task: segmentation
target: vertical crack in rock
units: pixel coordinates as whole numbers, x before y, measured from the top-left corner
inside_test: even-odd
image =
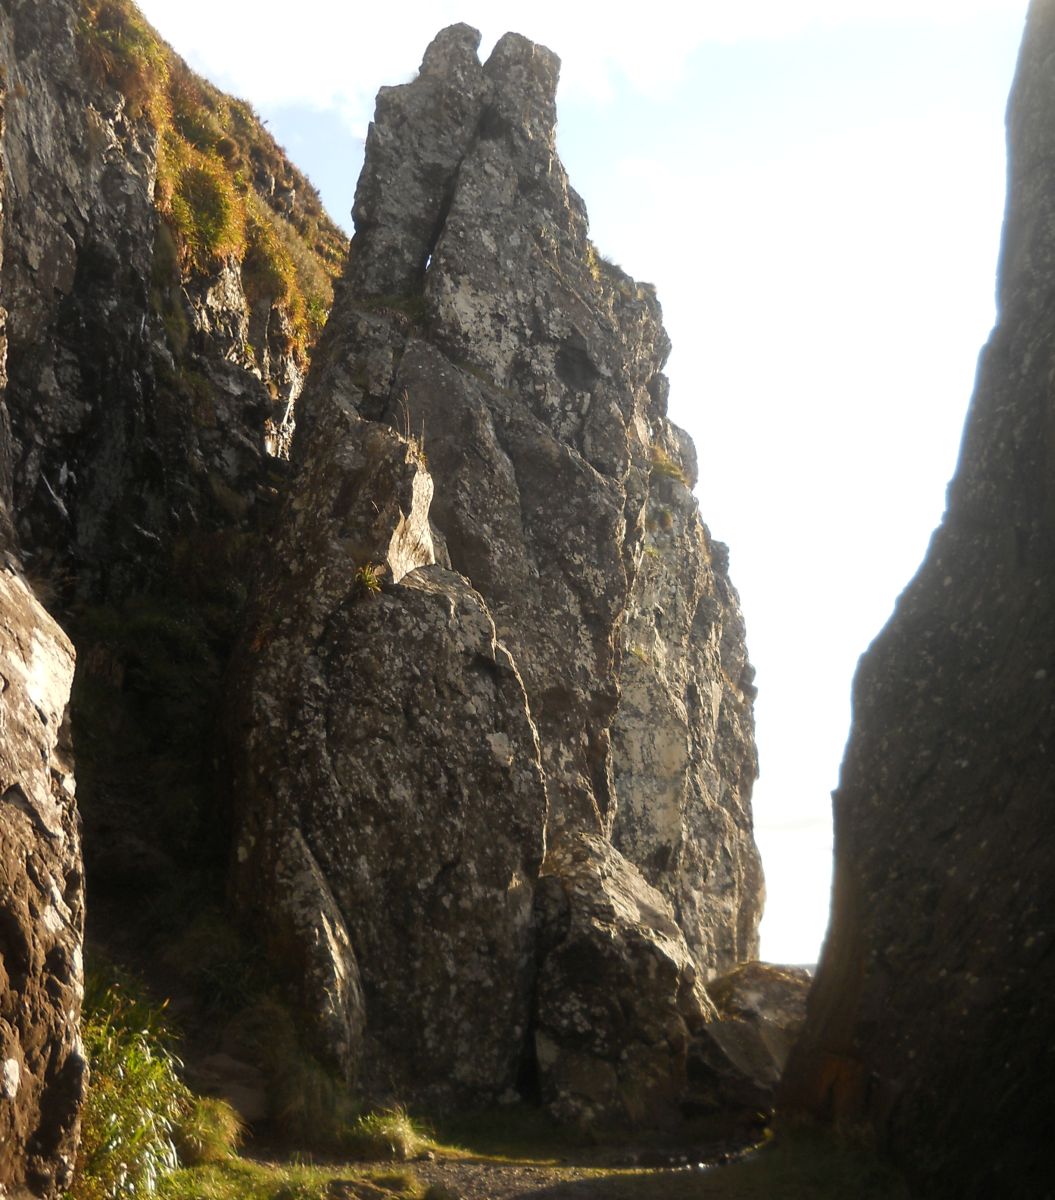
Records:
[[[1055,827],[1049,817],[1055,778],[1055,540],[1053,407],[1055,294],[1055,4],[1042,0],[1031,7],[1008,114],[1009,190],[1000,269],[998,322],[983,355],[946,513],[919,572],[899,599],[891,620],[861,660],[854,685],[852,730],[835,799],[835,876],[832,919],[801,1044],[789,1063],[784,1102],[847,1126],[867,1126],[928,1197],[1037,1196],[1049,1193],[1055,1160],[1049,1129],[1054,1083],[1049,995],[1055,980]]]

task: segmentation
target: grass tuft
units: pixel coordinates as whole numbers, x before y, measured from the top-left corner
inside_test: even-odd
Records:
[[[429,1149],[433,1143],[427,1131],[411,1117],[403,1106],[394,1106],[363,1115],[347,1130],[341,1141],[343,1150],[357,1158],[367,1160],[409,1161]]]
[[[354,583],[357,594],[364,597],[376,596],[382,591],[383,580],[387,567],[382,563],[366,562],[357,568],[354,577]]]
[[[126,983],[116,983],[92,973],[86,982],[82,1036],[92,1075],[82,1116],[81,1139],[71,1193],[72,1200],[107,1200],[153,1194],[163,1176],[177,1167],[176,1131],[190,1104],[190,1093],[177,1074],[179,1063],[173,1053],[162,1007],[150,1005]]]
[[[688,478],[681,466],[675,462],[665,450],[660,445],[653,445],[651,449],[651,470],[653,474],[674,480],[688,487],[689,483]]]
[[[192,1097],[176,1126],[174,1139],[180,1162],[189,1167],[226,1162],[234,1155],[245,1134],[245,1126],[240,1116],[229,1103],[217,1097]]]

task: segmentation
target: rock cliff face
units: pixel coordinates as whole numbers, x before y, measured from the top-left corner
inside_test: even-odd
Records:
[[[847,1125],[867,1125],[928,1196],[1049,1195],[1055,1159],[1047,1124],[1055,1095],[1049,997],[1055,977],[1051,919],[1055,908],[1055,829],[1048,815],[1055,778],[1051,752],[1055,729],[1055,533],[1052,384],[1055,373],[1055,75],[1055,4],[1042,0],[1031,7],[1009,110],[1009,192],[1000,270],[998,325],[984,351],[947,510],[920,571],[900,599],[892,619],[862,659],[855,682],[853,729],[835,801],[836,868],[832,923],[810,1004],[806,1033],[788,1069],[785,1102]]]
[[[0,6],[0,70],[5,106],[0,166],[3,230],[0,269],[0,554],[0,1191],[52,1197],[68,1184],[85,1076],[78,1033],[83,925],[81,837],[73,796],[71,722],[65,717],[74,662],[72,644],[40,603],[59,615],[81,651],[71,713],[93,897],[130,880],[142,908],[158,881],[202,863],[204,843],[226,847],[222,821],[210,806],[210,728],[223,661],[238,624],[253,536],[267,521],[282,467],[268,456],[288,441],[291,407],[303,380],[312,328],[323,318],[344,241],[322,213],[317,199],[245,108],[201,82],[157,39],[126,0],[5,0]]]
[[[317,1024],[319,1049],[368,1091],[427,1097],[442,1081],[445,1099],[497,1095],[514,1084],[528,1028],[533,961],[532,897],[543,849],[546,798],[536,739],[521,681],[481,599],[463,578],[435,565],[427,515],[432,486],[416,448],[385,425],[363,421],[340,390],[313,391],[313,437],[300,447],[310,465],[300,474],[280,523],[273,568],[255,608],[258,618],[236,669],[237,710],[232,729],[239,822],[235,879],[238,902],[265,927],[274,958],[297,980],[304,1008]]]
[[[70,1181],[86,1073],[78,1028],[82,990],[83,875],[66,713],[74,667],[73,646],[26,586],[14,548],[10,511],[10,473],[0,472],[0,751],[0,1194],[53,1194]],[[0,415],[7,382],[4,310],[0,308]],[[0,425],[0,463],[10,466],[7,420]],[[4,209],[5,176],[0,155],[0,216]],[[0,134],[3,129],[5,96],[0,85]]]
[[[704,972],[754,956],[762,880],[750,831],[749,792],[756,772],[751,715],[752,691],[737,600],[725,572],[724,548],[710,540],[690,491],[697,471],[691,441],[665,418],[667,383],[661,372],[669,347],[654,292],[600,259],[588,239],[585,211],[554,152],[556,56],[512,34],[501,40],[484,66],[476,60],[476,31],[456,25],[435,39],[413,84],[381,90],[356,199],[357,228],[343,305],[324,355],[362,390],[361,410],[422,437],[437,490],[431,514],[446,556],[482,593],[523,675],[539,734],[551,805],[550,831],[618,832],[619,846],[671,900]],[[642,727],[650,701],[663,706],[658,741]],[[624,779],[625,807],[616,801],[616,775]]]
[[[280,947],[311,912],[329,914],[309,931],[296,969],[326,1052],[346,1070],[399,1091],[493,1100],[534,1060],[542,1092],[567,1116],[628,1120],[674,1108],[686,1084],[687,1043],[704,1015],[703,979],[756,953],[762,887],[748,801],[755,773],[750,678],[737,599],[691,495],[696,467],[690,440],[665,418],[667,342],[654,292],[598,258],[587,236],[586,214],[554,151],[556,56],[512,33],[480,64],[476,31],[455,25],[435,38],[413,83],[381,90],[355,203],[356,239],[298,414],[294,483],[235,674],[235,744],[236,892]],[[604,966],[602,983],[571,967],[591,945]],[[601,1004],[608,1016],[588,1036],[581,1024]]]
[[[196,77],[160,42],[127,0],[12,0],[0,8],[0,57],[9,87],[4,149],[6,223],[1,300],[8,311],[11,509],[27,571],[78,644],[80,665],[73,698],[88,859],[96,888],[132,881],[137,887],[196,862],[220,825],[211,807],[209,738],[224,660],[237,630],[255,538],[270,520],[283,463],[269,456],[288,442],[292,408],[303,380],[312,320],[324,317],[332,273],[346,246],[307,186],[245,108]],[[142,804],[144,778],[151,780],[152,805]]]

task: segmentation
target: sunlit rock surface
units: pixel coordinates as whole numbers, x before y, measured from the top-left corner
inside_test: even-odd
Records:
[[[853,728],[835,800],[835,874],[833,915],[802,1040],[789,1065],[784,1102],[846,1126],[867,1126],[928,1197],[1049,1196],[1055,1165],[1049,1118],[1055,1101],[1055,1055],[1049,999],[1055,979],[1055,825],[1050,818],[1055,779],[1055,539],[1053,405],[1055,341],[1055,3],[1032,4],[1009,109],[1009,189],[1000,268],[998,324],[983,353],[947,511],[918,574],[900,598],[891,621],[863,657],[855,680]]]
[[[751,707],[753,691],[736,593],[728,582],[724,549],[709,538],[690,490],[697,470],[691,440],[666,419],[668,341],[654,292],[599,257],[587,236],[586,216],[555,151],[556,56],[512,33],[501,39],[483,67],[476,60],[478,33],[455,25],[436,38],[414,83],[381,90],[356,201],[357,230],[347,281],[323,356],[362,390],[361,410],[421,439],[436,486],[431,517],[443,552],[483,595],[521,672],[539,734],[550,799],[550,828],[599,832],[613,841],[670,900],[702,973],[710,974],[756,955],[763,883],[751,832],[750,791],[756,772]]]
[[[692,958],[668,903],[611,845],[597,835],[565,835],[549,850],[538,892],[541,957],[537,1004],[536,1049],[541,1093],[558,1119],[573,1125],[644,1124],[668,1121],[679,1114],[687,1083],[687,1055],[691,1033],[716,1014],[699,983]]]

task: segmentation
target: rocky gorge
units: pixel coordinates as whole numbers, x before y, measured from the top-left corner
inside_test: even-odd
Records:
[[[691,493],[697,467],[690,440],[666,418],[665,338],[655,293],[598,257],[554,146],[557,57],[512,34],[481,64],[476,31],[456,25],[436,37],[414,82],[382,91],[356,200],[356,237],[349,256],[311,189],[243,106],[192,75],[124,0],[5,2],[0,20],[5,71],[3,299],[8,310],[4,466],[11,669],[5,669],[4,914],[4,1187],[50,1196],[69,1184],[87,1075],[77,1035],[87,877],[89,955],[171,981],[203,1044],[187,1048],[189,1073],[226,1061],[263,1079],[271,1064],[246,1027],[277,1019],[317,1069],[361,1096],[449,1108],[529,1096],[579,1126],[675,1122],[688,1102],[713,1105],[722,1071],[693,1058],[694,1041],[720,1019],[704,983],[756,955],[763,888],[751,827],[753,685],[736,594]],[[244,993],[198,1020],[215,972],[228,975],[239,961]]]
[[[408,1104],[430,1114],[527,1106],[578,1132],[677,1131],[701,1115],[758,1132],[779,1097],[778,1130],[807,1118],[878,1147],[923,1195],[1048,1195],[1046,1007],[1052,843],[1037,804],[1047,788],[1049,281],[1055,0],[1034,0],[1009,115],[1012,162],[999,324],[986,351],[946,518],[923,567],[857,674],[854,725],[837,797],[834,918],[815,987],[805,973],[756,963],[764,884],[752,830],[754,676],[726,550],[702,523],[693,442],[667,416],[669,345],[656,292],[599,256],[555,146],[557,55],[512,32],[481,62],[477,31],[457,24],[436,35],[413,81],[380,90],[355,200],[351,247],[251,110],[190,72],[126,0],[0,0],[2,86],[0,428],[0,1195],[58,1197],[71,1187],[89,1078],[79,1023],[86,974],[133,972],[182,1019],[186,1079],[232,1099],[251,1125],[308,1145],[341,1106]]]

